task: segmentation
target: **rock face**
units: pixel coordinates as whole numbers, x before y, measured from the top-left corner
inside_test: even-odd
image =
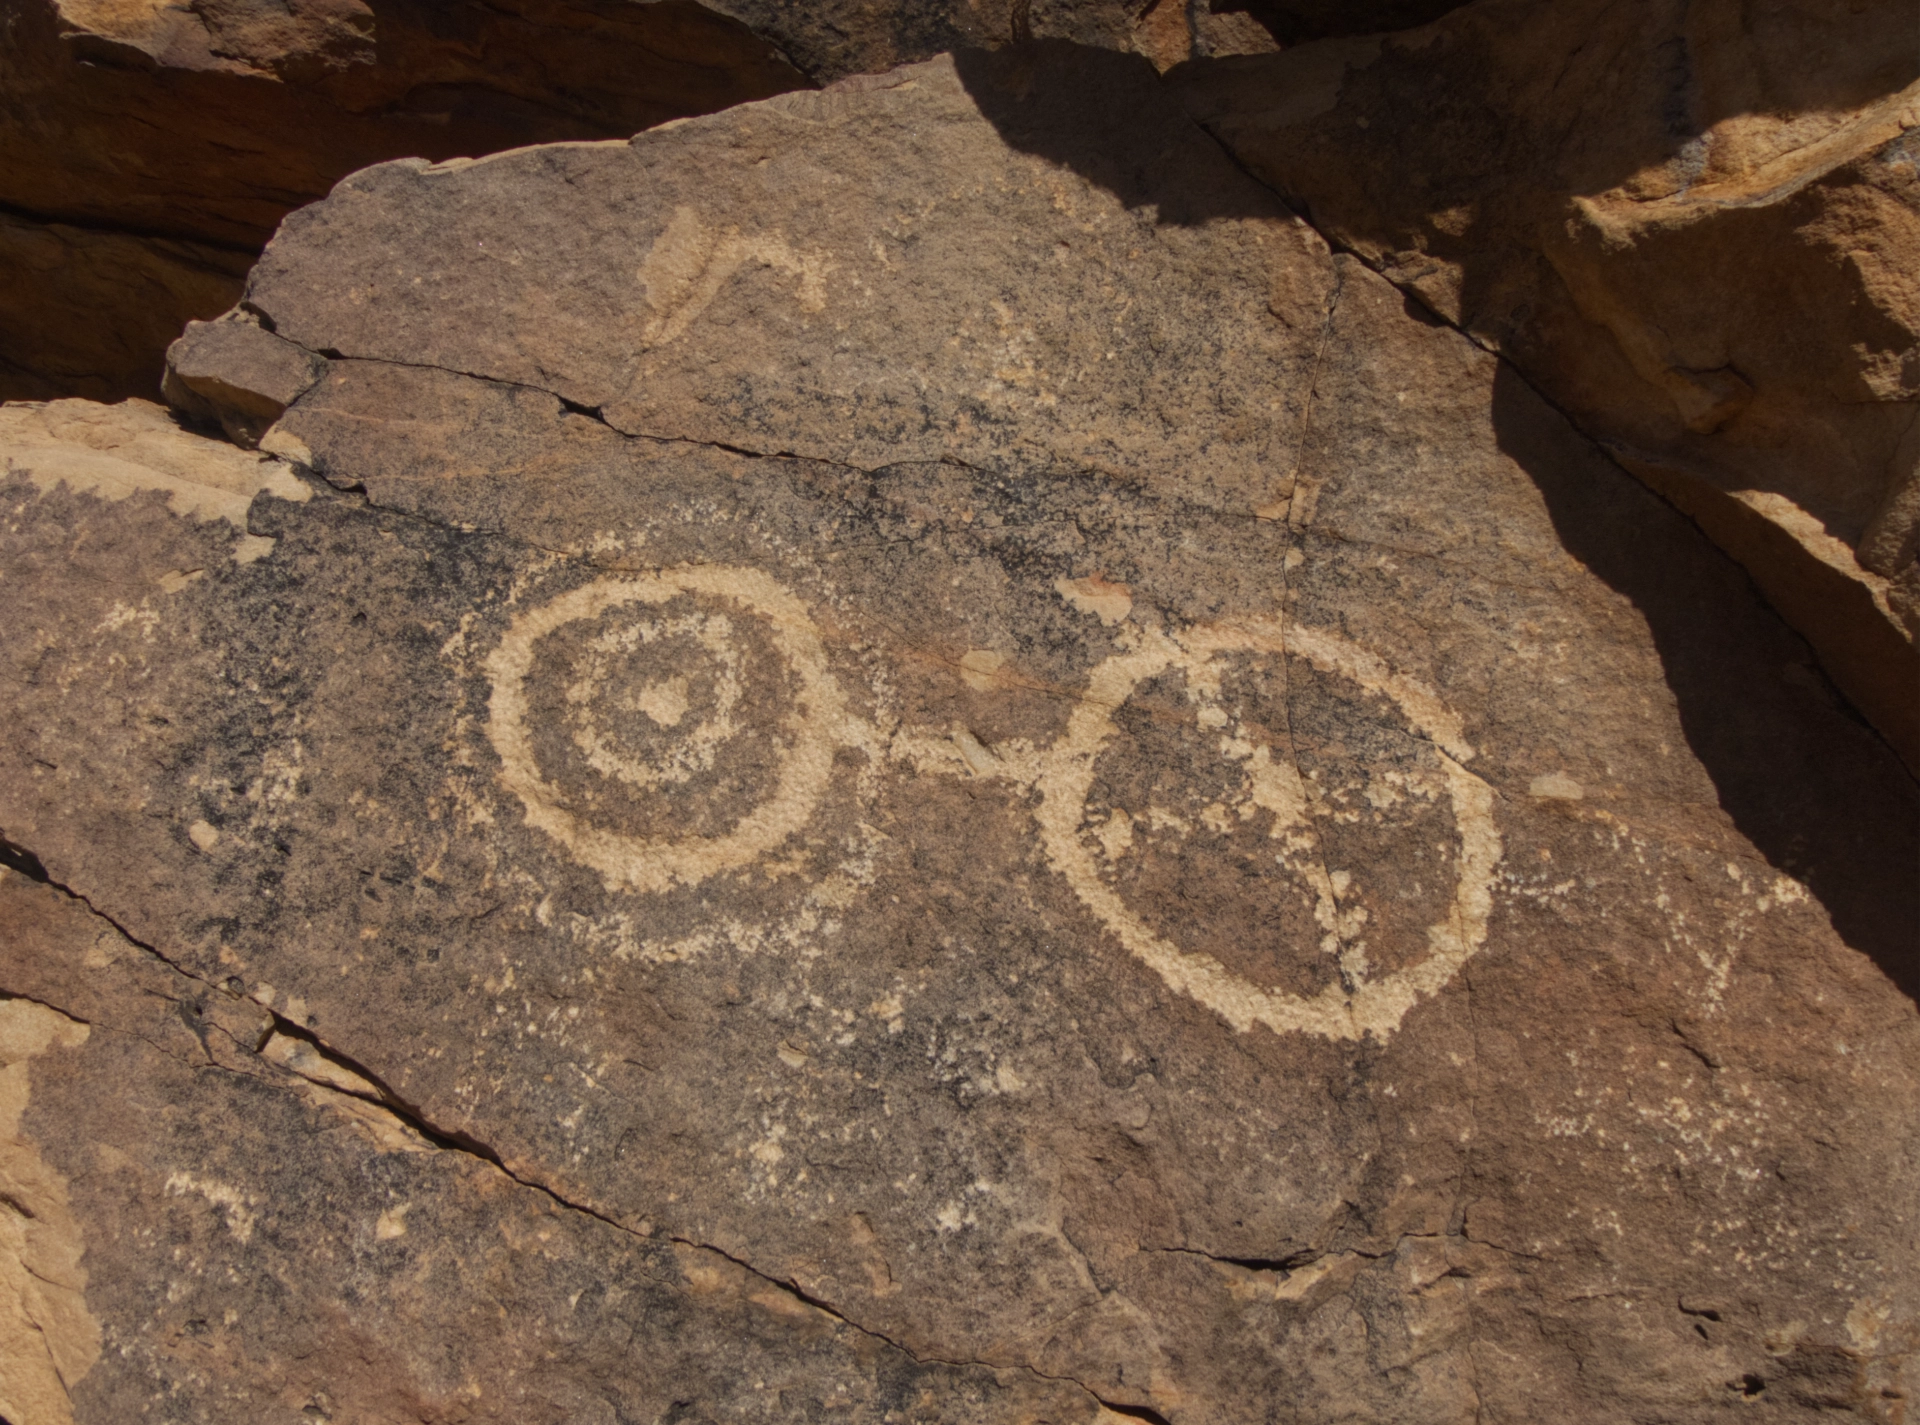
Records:
[[[286,211],[321,196],[346,172],[404,154],[446,158],[550,141],[623,136],[661,121],[779,92],[807,82],[766,42],[735,21],[683,0],[648,5],[526,0],[497,4],[341,0],[173,5],[151,0],[7,0],[0,8],[8,39],[0,58],[0,255],[11,256],[0,292],[0,396],[155,397],[165,348],[189,318],[211,318],[232,305],[247,267]]]
[[[684,1418],[687,1408],[726,1418],[811,1419],[846,1410],[862,1418],[1095,1420],[1099,1408],[1081,1390],[1024,1373],[918,1363],[712,1251],[634,1234],[571,1209],[480,1156],[429,1139],[380,1104],[381,1090],[257,1006],[172,969],[67,896],[0,869],[0,972],[18,993],[55,996],[70,1014],[25,997],[0,1001],[0,1112],[12,1113],[4,1158],[13,1226],[26,1272],[0,1281],[0,1314],[13,1307],[0,1393],[9,1420],[244,1419],[263,1422],[489,1419],[541,1422]],[[153,1386],[166,1383],[167,1415],[152,1411]]]
[[[287,222],[249,281],[246,320],[195,329],[172,387],[260,449],[172,432],[149,407],[15,407],[6,431],[0,825],[19,873],[0,878],[16,1162],[35,1165],[31,1251],[65,1312],[25,1378],[51,1420],[209,1419],[1504,1420],[1895,1418],[1917,1380],[1920,1021],[1888,975],[1913,983],[1915,787],[1729,563],[1491,356],[1303,227],[1168,104],[1142,60],[1043,45],[935,62],[602,144],[369,169]],[[126,465],[229,492],[205,503],[83,473],[108,445]]]
[[[1245,14],[1214,15],[1198,0],[1164,0],[1146,10],[1129,0],[794,4],[784,0],[613,0],[455,0],[231,0],[183,5],[151,0],[0,0],[8,41],[0,59],[0,398],[151,398],[159,387],[162,351],[188,320],[211,318],[234,304],[245,271],[282,216],[367,164],[410,155],[439,160],[546,142],[624,137],[653,124],[968,45],[999,45],[1033,33],[1148,54],[1163,68],[1193,58],[1275,48],[1266,28]]]
[[[705,0],[709,7],[737,19],[772,42],[814,81],[822,83],[883,70],[962,48],[996,48],[1027,39],[1052,39],[1145,56],[1162,69],[1192,59],[1277,50],[1273,35],[1321,19],[1315,0],[1283,0],[1268,10],[1210,4],[1208,0],[804,0]],[[1345,8],[1331,32],[1362,33],[1391,26],[1397,0],[1365,0]]]
[[[1479,0],[1431,26],[1391,37],[1335,41],[1185,70],[1183,92],[1214,133],[1326,233],[1446,318],[1506,355],[1619,460],[1698,521],[1812,643],[1837,682],[1920,770],[1920,422],[1920,177],[1920,66],[1910,5],[1879,0],[1848,7],[1719,3]]]
[[[255,254],[220,245],[99,230],[0,213],[0,391],[9,397],[129,394],[158,395],[159,358],[187,318],[217,314],[235,301]]]

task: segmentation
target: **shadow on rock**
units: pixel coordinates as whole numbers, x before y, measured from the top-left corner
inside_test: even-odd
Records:
[[[1826,907],[1839,935],[1873,959],[1909,996],[1920,997],[1920,791],[1887,744],[1844,705],[1819,671],[1808,647],[1764,607],[1739,567],[1713,547],[1689,522],[1623,472],[1604,484],[1554,458],[1559,418],[1512,368],[1502,363],[1493,390],[1492,416],[1500,448],[1534,480],[1566,551],[1636,606],[1656,643],[1688,743],[1714,783],[1722,809],[1775,868],[1805,883]]]
[[[1554,431],[1561,421],[1504,362],[1494,387],[1493,416],[1500,445],[1540,487],[1565,548],[1638,607],[1656,641],[1690,746],[1713,780],[1723,809],[1773,866],[1807,884],[1829,910],[1838,934],[1872,958],[1908,995],[1920,996],[1920,790],[1886,743],[1839,699],[1804,643],[1767,609],[1739,567],[1709,543],[1691,523],[1625,473],[1603,483],[1552,459]],[[959,74],[980,110],[1010,144],[1072,170],[1168,225],[1195,226],[1216,218],[1290,213],[1276,197],[1269,206],[1230,157],[1199,163],[1169,136],[1190,120],[1142,59],[1056,41],[956,55]]]
[[[1216,157],[1198,159],[1190,137],[1194,121],[1161,83],[1151,65],[1139,56],[1044,40],[992,50],[962,50],[954,55],[956,71],[978,109],[1009,145],[1062,166],[1114,194],[1131,209],[1151,209],[1161,224],[1192,227],[1216,218],[1263,214],[1290,215],[1282,201],[1254,185],[1224,149],[1214,149]]]

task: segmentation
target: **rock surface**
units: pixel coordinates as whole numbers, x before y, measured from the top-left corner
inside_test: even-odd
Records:
[[[233,304],[246,268],[287,210],[322,196],[345,173],[401,154],[447,159],[541,142],[623,136],[661,121],[779,92],[807,82],[763,40],[735,21],[689,2],[599,5],[588,0],[510,0],[501,4],[339,0],[225,0],[188,6],[148,0],[4,0],[7,43],[0,57],[0,244],[21,254],[0,283],[0,395],[19,399],[74,395],[110,400],[157,395],[162,352],[189,318],[212,318]]]
[[[216,315],[235,302],[255,253],[226,246],[44,222],[0,211],[0,393],[11,399],[51,399],[72,395],[99,398],[130,394],[157,397],[160,357],[188,317]]]
[[[325,365],[321,358],[263,329],[257,321],[237,312],[218,322],[193,322],[169,348],[164,393],[176,410],[202,426],[218,425],[233,443],[252,449],[292,403],[318,380]]]
[[[72,899],[15,871],[0,870],[0,973],[20,997],[0,1001],[0,1094],[10,1231],[26,1241],[0,1257],[0,1317],[9,1327],[0,1403],[11,1421],[203,1419],[259,1422],[477,1420],[546,1424],[701,1417],[738,1419],[1097,1420],[1101,1408],[1083,1390],[1026,1373],[919,1363],[709,1249],[621,1230],[519,1182],[487,1158],[427,1136],[383,1104],[383,1091],[258,1005],[175,970]],[[166,1385],[165,1411],[155,1411],[154,1385]]]
[[[1835,680],[1920,771],[1920,327],[1920,64],[1910,4],[1880,0],[1845,6],[1644,0],[1537,5],[1524,0],[1478,0],[1433,25],[1391,37],[1334,41],[1182,71],[1189,105],[1255,174],[1286,194],[1325,234],[1518,365],[1551,399],[1739,560],[1785,617],[1811,641]]]
[[[1888,975],[1913,985],[1915,787],[1726,560],[1487,353],[1318,240],[1169,107],[1142,61],[1038,45],[780,98],[612,143],[368,170],[286,224],[248,284],[254,333],[218,332],[180,373],[215,414],[284,405],[256,452],[173,433],[256,494],[238,526],[60,472],[60,433],[158,421],[149,408],[15,407],[6,441],[0,825],[17,866],[0,920],[25,1107],[13,1151],[66,1199],[55,1278],[85,1302],[57,1370],[78,1422],[150,1418],[182,1398],[205,1420],[682,1418],[1358,1420],[1893,1419],[1919,1384],[1919,1016]],[[312,385],[287,384],[268,334],[313,365]]]
[[[818,84],[876,72],[962,48],[997,48],[1028,39],[1051,39],[1146,56],[1162,69],[1192,59],[1276,50],[1272,30],[1328,24],[1334,33],[1365,33],[1398,15],[1397,0],[1364,0],[1344,7],[1336,20],[1318,0],[1281,0],[1269,10],[1210,5],[1207,0],[704,0],[708,7],[737,19],[772,42]]]
[[[1200,0],[1038,0],[801,4],[785,0],[505,0],[372,0],[231,0],[185,5],[153,0],[0,0],[8,41],[0,59],[0,399],[152,397],[159,384],[162,352],[188,320],[212,318],[232,305],[247,267],[280,219],[351,171],[398,156],[475,156],[536,143],[624,137],[652,125],[854,73],[881,70],[961,45],[999,45],[1032,33],[1149,54],[1162,69],[1191,58],[1273,49],[1267,29],[1245,14],[1214,15]]]

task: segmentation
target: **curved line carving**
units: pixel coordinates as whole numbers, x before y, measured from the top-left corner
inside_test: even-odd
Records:
[[[934,753],[940,743],[902,728],[892,748],[925,770],[1008,778],[1040,792],[1035,818],[1051,865],[1122,945],[1174,989],[1212,1010],[1242,1033],[1261,1023],[1276,1033],[1306,1033],[1340,1041],[1391,1035],[1416,1003],[1444,989],[1485,941],[1501,841],[1493,816],[1493,790],[1464,765],[1475,756],[1458,717],[1431,688],[1393,670],[1376,654],[1328,630],[1251,619],[1198,626],[1174,636],[1153,628],[1128,631],[1121,650],[1096,667],[1061,736],[1044,749],[1021,744],[991,755],[958,732],[946,756]],[[1205,953],[1189,953],[1151,928],[1102,877],[1082,835],[1098,758],[1119,730],[1113,716],[1142,682],[1174,667],[1187,673],[1190,686],[1217,689],[1224,655],[1295,655],[1391,700],[1437,750],[1460,843],[1458,879],[1444,917],[1426,930],[1430,953],[1418,963],[1369,981],[1360,965],[1312,997],[1264,990]],[[781,845],[812,817],[829,784],[838,746],[861,746],[874,758],[885,738],[850,714],[807,606],[766,572],[746,566],[702,566],[598,580],[518,615],[484,665],[491,682],[488,734],[502,763],[502,783],[522,801],[526,820],[603,878],[609,889],[648,893],[699,884],[721,872],[754,863]],[[660,606],[683,592],[719,601],[763,623],[798,687],[771,793],[723,835],[646,838],[594,826],[568,810],[559,791],[542,778],[529,737],[526,684],[540,639],[566,625],[632,602]],[[1274,814],[1277,828],[1299,824],[1308,813],[1298,772],[1257,746],[1246,753],[1253,802]],[[1324,910],[1334,910],[1331,886],[1317,884]]]

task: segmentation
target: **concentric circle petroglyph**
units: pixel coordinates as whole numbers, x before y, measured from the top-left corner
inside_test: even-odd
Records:
[[[609,889],[654,892],[699,884],[718,873],[753,863],[780,845],[809,819],[827,787],[846,723],[843,693],[829,670],[819,632],[799,598],[763,571],[743,566],[701,566],[641,575],[608,576],[517,615],[485,665],[491,687],[488,734],[502,765],[501,780],[524,806],[526,820],[604,878]],[[759,700],[742,665],[740,619],[757,625],[794,682],[792,708],[779,725],[774,765],[759,778],[761,797],[721,835],[641,836],[595,823],[541,772],[530,724],[529,682],[542,639],[566,627],[629,605],[663,606],[685,596],[688,608],[598,632],[586,642],[563,689],[575,725],[574,742],[592,772],[622,786],[668,791],[713,768],[715,754],[757,720],[751,711]],[[671,640],[691,643],[713,668],[697,707],[684,676],[645,682],[622,700],[607,696],[610,670],[644,658],[651,646]],[[671,738],[659,755],[642,756],[621,744],[619,722],[641,718]]]
[[[1337,1039],[1389,1036],[1417,1002],[1442,990],[1486,940],[1493,874],[1502,855],[1489,786],[1465,767],[1475,754],[1457,717],[1430,688],[1391,669],[1373,652],[1328,631],[1250,619],[1169,632],[1129,629],[1118,652],[1096,667],[1062,734],[1050,746],[1008,745],[999,756],[956,739],[957,755],[929,730],[898,729],[892,751],[929,771],[1010,777],[1039,791],[1038,827],[1051,864],[1130,953],[1243,1033],[1257,1025]],[[525,819],[616,890],[659,893],[763,860],[812,818],[829,786],[837,748],[853,745],[873,755],[876,730],[850,715],[815,625],[799,598],[765,572],[745,566],[700,566],[651,574],[608,576],[518,615],[484,665],[491,684],[488,731],[505,785],[524,806]],[[1182,675],[1199,724],[1239,777],[1241,819],[1262,810],[1283,853],[1273,859],[1307,883],[1341,978],[1308,995],[1264,988],[1208,953],[1185,950],[1151,925],[1103,875],[1095,847],[1128,837],[1125,825],[1090,826],[1088,809],[1100,759],[1121,732],[1116,717],[1143,684],[1173,671]],[[1314,857],[1288,854],[1310,844],[1311,796],[1294,761],[1241,726],[1220,694],[1233,659],[1272,662],[1290,654],[1393,704],[1431,755],[1457,840],[1455,883],[1440,918],[1425,929],[1425,954],[1378,976],[1344,939],[1343,877]],[[779,734],[752,791],[758,798],[717,835],[643,836],[600,824],[542,772],[531,717],[530,684],[543,638],[593,619],[548,698],[568,710],[578,762],[608,783],[668,794],[712,771],[718,751],[750,729]],[[675,640],[698,649],[712,669],[696,690],[685,675],[627,681],[624,697],[608,693],[614,669],[646,668],[651,648]],[[775,697],[755,679],[741,652],[747,626],[758,629],[790,681],[791,697]],[[621,725],[639,719],[667,737],[645,756],[622,738]],[[628,605],[646,606],[652,617],[618,623],[601,617]],[[781,700],[791,704],[783,718],[757,711]]]
[[[1326,631],[1259,621],[1197,627],[1176,637],[1151,629],[1132,634],[1132,645],[1098,666],[1062,737],[1039,756],[1037,817],[1050,861],[1127,950],[1157,972],[1169,986],[1208,1007],[1244,1033],[1258,1022],[1277,1032],[1305,1032],[1333,1039],[1389,1036],[1416,1002],[1443,989],[1486,939],[1493,873],[1502,855],[1489,786],[1463,765],[1474,756],[1457,717],[1430,688],[1391,670],[1377,655]],[[1186,952],[1147,923],[1103,877],[1089,840],[1102,832],[1087,825],[1087,807],[1099,757],[1120,731],[1114,717],[1142,683],[1170,670],[1183,672],[1204,726],[1218,735],[1221,754],[1240,763],[1247,802],[1271,815],[1276,838],[1307,822],[1308,793],[1291,761],[1238,734],[1216,696],[1225,662],[1232,655],[1278,658],[1290,653],[1390,700],[1436,751],[1459,842],[1457,882],[1443,918],[1426,930],[1428,955],[1390,974],[1368,980],[1363,962],[1343,965],[1344,978],[1311,997],[1262,989],[1208,954]],[[1338,907],[1324,868],[1309,873],[1325,925],[1332,929]]]

